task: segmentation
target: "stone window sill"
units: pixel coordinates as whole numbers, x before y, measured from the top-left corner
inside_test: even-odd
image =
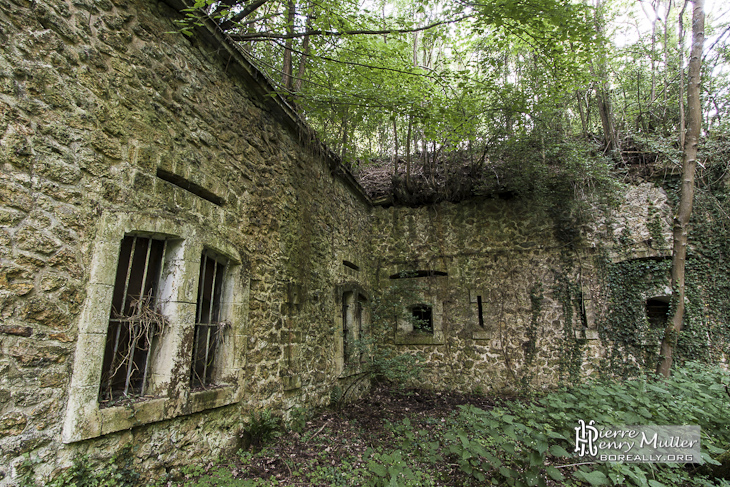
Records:
[[[492,336],[492,335],[490,331],[474,331],[472,334],[472,339],[475,340],[491,340]]]
[[[237,402],[236,391],[236,386],[221,386],[216,388],[193,392],[190,395],[190,413],[194,413],[206,410],[225,406]]]
[[[575,338],[581,340],[598,340],[599,338],[598,331],[590,329],[574,329],[575,334]]]
[[[444,342],[444,338],[443,333],[439,332],[430,333],[412,332],[410,333],[396,333],[395,338],[395,344],[402,345],[442,345]]]
[[[176,417],[221,407],[235,403],[239,400],[237,396],[238,387],[229,385],[206,390],[191,392],[188,401],[175,401],[166,397],[159,397],[121,405],[102,408],[97,403],[85,410],[79,417],[80,422],[78,426],[64,433],[63,442],[68,443],[93,438],[147,424],[175,418]]]

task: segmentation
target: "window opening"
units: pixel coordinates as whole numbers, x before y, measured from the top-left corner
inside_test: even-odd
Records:
[[[345,260],[343,260],[343,265],[355,271],[359,271],[359,266],[349,261]]]
[[[581,303],[580,312],[581,324],[584,329],[588,329],[588,318],[586,310],[586,305],[585,298],[583,293],[581,293]]]
[[[365,338],[365,324],[366,318],[364,317],[366,304],[367,302],[364,296],[354,292],[347,292],[343,294],[342,308],[343,360],[345,364],[362,361],[364,352],[363,343],[356,342]]]
[[[482,298],[481,296],[477,296],[478,316],[478,322],[480,327],[484,329],[483,309]]]
[[[427,270],[404,270],[390,276],[389,275],[389,279],[402,279],[409,278],[432,277],[443,277],[449,275],[445,272],[441,271]]]
[[[227,268],[227,262],[221,262],[208,253],[203,251],[200,269],[196,312],[195,331],[191,377],[191,387],[207,387],[213,383],[214,364],[216,360],[219,341],[225,324],[220,320],[222,287]]]
[[[411,307],[410,309],[412,317],[414,331],[433,333],[433,322],[432,307],[424,304],[418,304]]]
[[[646,301],[646,313],[647,319],[651,328],[666,328],[668,322],[669,304],[669,297],[658,297],[656,298],[651,298]]]
[[[106,340],[101,383],[100,402],[106,406],[120,399],[144,395],[148,378],[150,361],[156,336],[161,333],[166,323],[164,316],[160,313],[156,299],[162,266],[167,248],[167,241],[140,236],[125,236],[121,244]]]
[[[349,301],[351,301],[352,293],[346,293],[343,295],[342,306],[342,321],[343,327],[342,331],[343,335],[343,360],[346,365],[349,361],[351,343],[350,334],[352,327],[350,320],[350,316],[348,312],[350,307]]]

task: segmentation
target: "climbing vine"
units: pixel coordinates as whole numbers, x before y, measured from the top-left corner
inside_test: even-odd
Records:
[[[689,360],[709,363],[716,363],[730,356],[730,247],[730,204],[726,179],[726,157],[717,158],[714,162],[708,155],[707,169],[698,180],[690,231],[686,267],[686,308],[682,331],[677,336],[676,361],[680,364]],[[659,356],[659,345],[667,322],[647,317],[651,313],[649,299],[662,295],[669,304],[664,318],[672,315],[675,303],[671,301],[670,278],[671,258],[629,259],[614,263],[603,253],[598,258],[606,296],[607,307],[598,320],[599,337],[607,351],[601,368],[604,373],[626,377],[655,369]],[[647,226],[654,244],[664,246],[666,242],[662,235],[659,210],[649,203]],[[664,181],[670,203],[677,203],[677,180]],[[617,243],[624,244],[627,236],[621,235]]]
[[[650,323],[647,317],[646,303],[648,298],[666,295],[669,282],[670,258],[628,260],[616,263],[606,263],[602,266],[605,287],[607,292],[608,310],[597,322],[600,338],[607,351],[602,366],[604,372],[625,377],[636,375],[646,369],[653,370],[658,360],[659,344],[664,333],[665,326]]]
[[[563,271],[556,273],[554,282],[553,297],[561,304],[563,319],[563,340],[558,351],[559,357],[559,377],[561,383],[576,383],[580,381],[581,368],[583,361],[583,350],[586,340],[576,337],[576,328],[582,327],[582,323],[574,324],[575,311],[581,309],[581,291],[580,287],[571,276],[574,261],[564,254],[563,259],[564,266]]]

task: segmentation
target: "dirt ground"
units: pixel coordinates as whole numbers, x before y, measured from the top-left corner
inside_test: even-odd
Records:
[[[324,410],[309,418],[293,430],[288,430],[259,450],[253,446],[231,465],[233,476],[239,479],[270,479],[280,485],[356,485],[343,478],[341,483],[336,479],[365,466],[363,457],[366,451],[386,451],[395,441],[394,435],[398,435],[398,428],[392,426],[407,420],[414,429],[427,430],[444,427],[459,405],[471,404],[482,409],[490,409],[508,399],[417,389],[402,390],[378,386],[365,397],[338,408]],[[444,464],[438,478],[455,480],[463,475],[455,465]],[[436,481],[435,485],[452,485],[443,481]]]

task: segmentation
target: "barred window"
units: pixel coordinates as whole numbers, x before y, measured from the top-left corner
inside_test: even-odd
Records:
[[[99,400],[102,406],[110,405],[120,400],[137,397],[144,395],[148,380],[151,356],[157,338],[167,322],[158,309],[157,296],[161,272],[168,241],[141,236],[128,235],[122,239],[115,281],[104,356]]]
[[[214,383],[214,374],[218,348],[226,325],[221,319],[221,299],[225,275],[228,267],[228,260],[215,256],[212,252],[204,251],[201,259],[198,290],[191,376],[191,387],[198,388],[204,388]]]

